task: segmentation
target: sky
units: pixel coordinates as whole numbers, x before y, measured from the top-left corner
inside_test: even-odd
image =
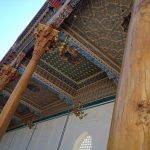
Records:
[[[32,19],[36,14],[41,7],[42,7],[46,0],[0,0],[0,62],[9,49],[14,43],[17,38],[22,32]]]

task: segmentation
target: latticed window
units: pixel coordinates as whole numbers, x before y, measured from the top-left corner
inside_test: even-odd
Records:
[[[92,150],[92,140],[91,136],[86,136],[83,140],[79,148],[79,150]]]

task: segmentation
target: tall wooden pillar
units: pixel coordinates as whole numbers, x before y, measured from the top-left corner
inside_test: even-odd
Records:
[[[19,103],[19,101],[23,93],[26,88],[29,81],[41,57],[48,48],[55,40],[56,37],[58,33],[58,31],[54,29],[53,28],[52,26],[48,25],[39,24],[38,28],[36,29],[35,36],[36,42],[35,40],[35,45],[32,57],[24,73],[16,86],[14,90],[10,96],[0,115],[0,139],[1,139],[16,109]]]
[[[113,114],[109,140],[108,145],[108,150],[150,150],[150,0],[135,0],[132,17],[128,33],[128,38],[124,58],[121,77],[118,90],[117,97],[115,105]]]

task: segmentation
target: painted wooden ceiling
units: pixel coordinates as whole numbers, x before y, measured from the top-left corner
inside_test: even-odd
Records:
[[[41,59],[33,76],[23,96],[12,121],[9,128],[12,128],[34,118],[34,120],[40,119],[52,114],[55,114],[68,109],[73,104],[81,101],[86,103],[117,94],[116,93],[116,84],[119,76],[125,44],[130,17],[132,4],[132,0],[82,0],[77,8],[63,24],[60,28],[60,32],[58,40]],[[19,68],[20,75],[21,73],[22,75],[32,55],[34,44],[34,38],[33,31],[39,22],[46,23],[56,11],[50,7],[50,5],[46,2],[31,22],[18,38],[14,44],[18,54],[19,51],[23,50],[28,53],[26,57]],[[63,59],[60,55],[60,51],[59,46],[68,36],[67,43],[70,49],[72,47],[76,48],[78,55],[82,60],[79,64],[74,63],[76,60],[71,63]],[[0,92],[0,105],[2,109],[20,77],[7,86],[5,90]]]

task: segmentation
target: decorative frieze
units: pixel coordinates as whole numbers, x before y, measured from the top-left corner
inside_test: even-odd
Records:
[[[110,80],[108,79],[110,78],[107,78],[103,79],[91,85],[84,87],[86,88],[80,88],[82,89],[78,90],[78,94],[75,99],[75,103],[79,101],[80,101],[84,104],[89,103],[87,102],[93,101],[109,96],[116,94],[116,87],[114,83]]]

